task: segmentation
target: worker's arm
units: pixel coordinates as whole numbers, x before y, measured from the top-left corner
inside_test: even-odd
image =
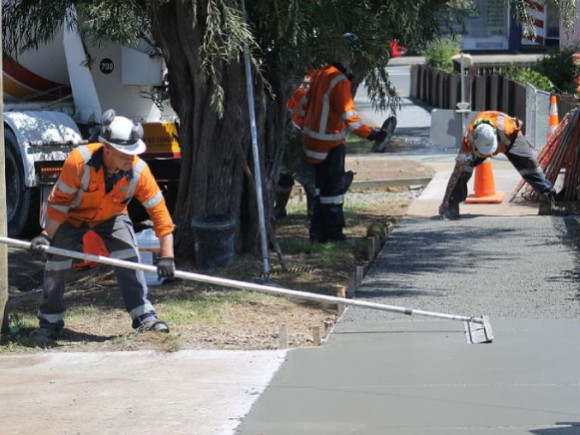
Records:
[[[172,232],[167,234],[159,238],[160,242],[160,253],[161,257],[169,257],[173,258],[174,256],[174,241]]]
[[[173,244],[174,242],[173,235],[174,225],[168,210],[163,196],[148,166],[146,164],[141,172],[139,181],[135,193],[136,198],[140,201],[145,208],[153,222],[155,232],[160,241],[160,256],[157,261],[157,273],[160,278],[169,278],[173,277],[175,273],[174,250]]]
[[[60,223],[56,221],[48,218],[45,226],[42,232],[44,233],[52,240],[57,231],[61,224]]]
[[[442,217],[449,207],[449,201],[457,184],[457,182],[461,174],[466,171],[474,157],[471,145],[465,136],[464,137],[455,161],[455,165],[452,173],[449,179],[445,193],[441,204],[439,208],[439,215]]]
[[[449,201],[454,190],[458,180],[461,174],[466,170],[469,165],[469,160],[461,160],[457,159],[452,173],[448,181],[447,187],[441,204],[439,208],[439,215],[442,216],[447,210],[449,206]]]
[[[374,140],[376,139],[369,139],[369,136],[374,130],[362,120],[356,109],[354,101],[352,97],[351,86],[350,81],[345,78],[338,83],[332,91],[333,102],[335,106],[341,110],[340,116],[346,124],[349,131],[364,139]]]

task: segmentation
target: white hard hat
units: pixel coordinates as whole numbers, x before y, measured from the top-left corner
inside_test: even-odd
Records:
[[[472,137],[472,141],[474,146],[479,153],[483,155],[492,155],[496,151],[498,147],[498,143],[496,131],[494,127],[487,123],[480,123],[473,131]]]
[[[99,141],[106,143],[110,145],[117,150],[122,153],[130,155],[137,155],[143,153],[146,149],[146,145],[142,139],[143,135],[143,126],[139,123],[135,124],[129,119],[124,116],[116,116],[114,109],[110,109],[103,113],[101,120],[102,126],[99,135]]]

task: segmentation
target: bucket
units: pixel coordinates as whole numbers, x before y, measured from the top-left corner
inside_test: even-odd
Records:
[[[148,265],[155,265],[156,261],[160,255],[160,240],[157,238],[153,229],[147,229],[140,232],[136,233],[137,244],[141,263]],[[157,274],[155,273],[144,272],[145,280],[148,286],[153,286],[160,285],[164,282],[165,278],[159,279]]]
[[[194,237],[194,247],[196,267],[200,269],[209,269],[229,266],[233,262],[235,251],[235,239],[236,221],[226,216],[220,215],[211,215],[204,218],[192,220],[191,225]]]

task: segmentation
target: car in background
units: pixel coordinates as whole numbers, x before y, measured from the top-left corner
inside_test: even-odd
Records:
[[[389,44],[389,49],[391,57],[399,57],[403,56],[407,53],[407,49],[402,45],[398,39],[394,40],[392,40]]]

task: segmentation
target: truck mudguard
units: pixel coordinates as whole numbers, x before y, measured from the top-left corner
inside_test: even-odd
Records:
[[[84,142],[79,129],[70,116],[64,113],[53,111],[24,111],[20,112],[4,112],[4,118],[7,128],[11,130],[17,139],[23,161],[24,175],[24,182],[27,187],[36,187],[36,177],[34,166],[34,161],[64,161],[72,148]]]

